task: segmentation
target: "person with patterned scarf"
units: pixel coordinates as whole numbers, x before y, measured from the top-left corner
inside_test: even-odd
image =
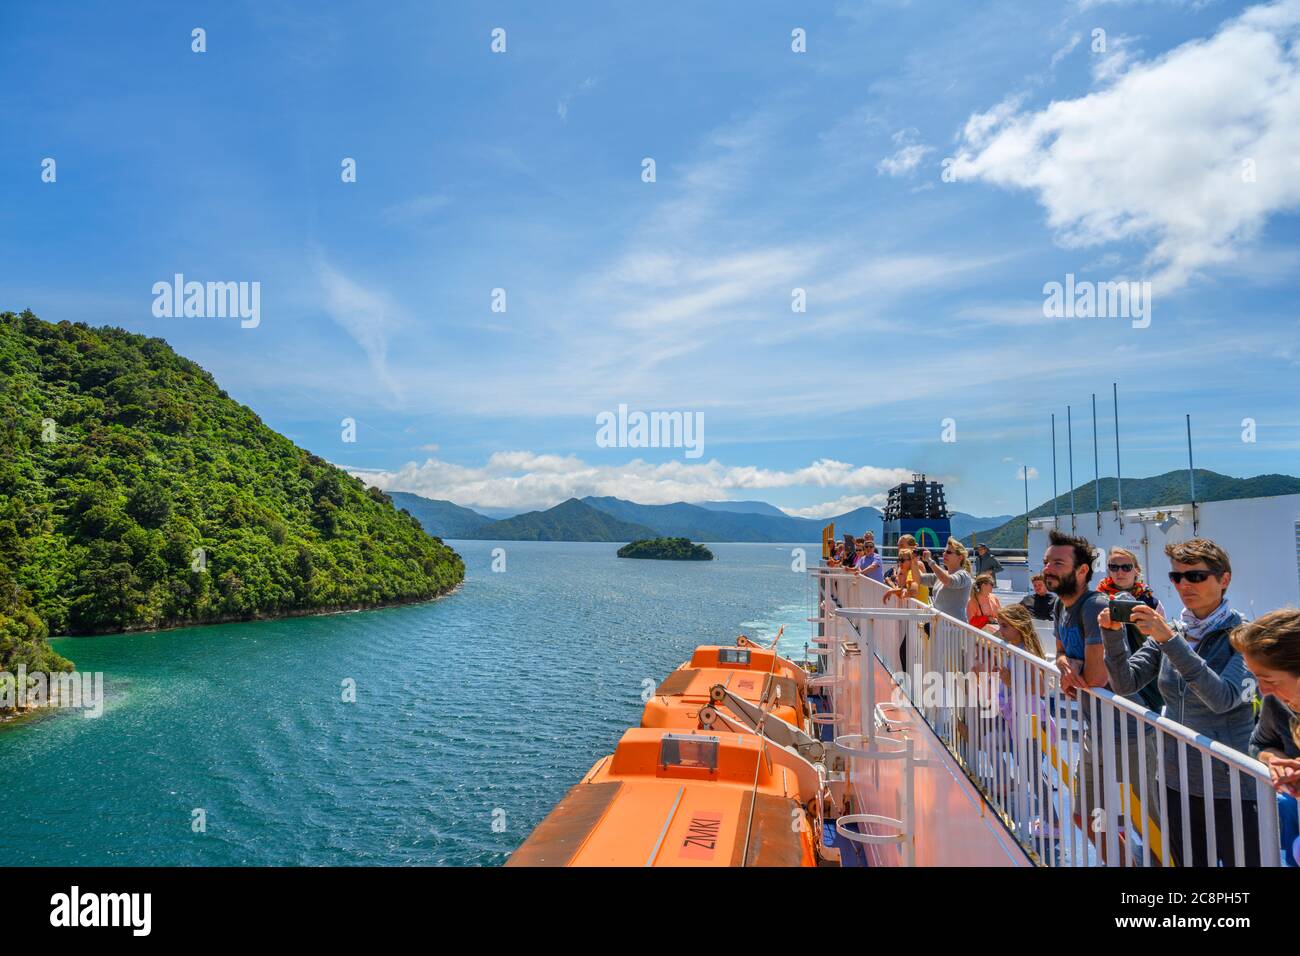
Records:
[[[1157,597],[1142,579],[1142,568],[1135,554],[1126,548],[1112,546],[1107,566],[1108,574],[1097,586],[1097,590],[1112,600],[1117,593],[1126,592],[1136,599],[1154,609],[1161,618],[1166,617],[1165,610]]]
[[[1141,602],[1131,609],[1131,621],[1146,639],[1136,651],[1130,648],[1123,623],[1112,622],[1108,608],[1098,618],[1104,637],[1106,665],[1114,692],[1128,694],[1156,680],[1164,701],[1163,715],[1210,739],[1247,754],[1255,724],[1255,682],[1229,635],[1245,621],[1225,596],[1232,577],[1229,556],[1212,540],[1196,538],[1165,546],[1171,565],[1170,577],[1185,608],[1177,621],[1166,621],[1150,606]],[[1230,774],[1222,761],[1211,764],[1212,792],[1205,794],[1200,752],[1190,747],[1186,749],[1187,790],[1182,792],[1178,743],[1172,735],[1165,735],[1164,761],[1168,815],[1161,832],[1177,866],[1236,866],[1235,825],[1240,825],[1243,839],[1240,847],[1246,866],[1260,865],[1259,825],[1254,787],[1240,786],[1240,820],[1234,820]],[[1206,853],[1207,817],[1212,813],[1216,837],[1213,860]],[[1182,820],[1189,821],[1191,843],[1182,843]]]

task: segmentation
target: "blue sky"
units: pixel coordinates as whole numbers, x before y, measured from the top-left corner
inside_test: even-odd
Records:
[[[1050,413],[1057,412],[1064,491],[1066,405],[1074,409],[1076,483],[1092,478],[1090,394],[1099,394],[1102,475],[1114,475],[1110,383],[1119,382],[1125,475],[1148,475],[1186,466],[1184,413],[1191,413],[1198,465],[1238,476],[1296,471],[1300,434],[1300,3],[1056,2],[966,4],[899,2],[655,4],[317,3],[306,14],[281,3],[0,6],[0,307],[162,336],[295,442],[382,485],[483,508],[543,508],[573,494],[613,494],[648,502],[756,497],[813,517],[879,501],[887,487],[915,469],[945,479],[953,507],[981,515],[1021,510],[1020,463],[1031,466],[1030,502],[1051,496]],[[704,456],[688,460],[681,449],[598,448],[595,417],[618,406],[704,415]],[[260,282],[261,321],[154,317],[152,286],[180,272],[189,280]],[[1077,280],[1152,282],[1151,320],[1044,317],[1044,284]],[[341,181],[345,157],[356,159],[357,182]],[[192,52],[193,28],[205,29],[207,52]],[[489,48],[496,27],[507,31],[504,54]],[[806,53],[791,50],[793,29],[806,30]],[[57,181],[42,182],[43,159],[56,160]],[[793,289],[805,289],[807,311],[791,311]],[[494,288],[506,290],[506,312],[491,311]],[[655,159],[656,182],[642,181],[643,158]],[[343,442],[343,418],[356,420],[356,442]],[[1244,418],[1256,421],[1255,442],[1242,441]]]

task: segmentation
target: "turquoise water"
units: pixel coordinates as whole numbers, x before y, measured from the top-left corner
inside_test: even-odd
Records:
[[[643,680],[658,681],[701,641],[732,641],[740,631],[768,639],[785,622],[783,648],[801,658],[808,629],[808,578],[791,570],[791,545],[713,544],[715,562],[620,561],[608,544],[455,542],[469,569],[463,589],[431,604],[367,612],[52,642],[84,672],[104,671],[108,704],[97,720],[68,711],[0,728],[4,797],[0,804],[0,865],[196,865],[501,864],[572,783],[640,717]],[[505,548],[505,573],[490,571],[495,547]],[[343,702],[343,681],[356,681],[356,703]],[[191,828],[196,808],[206,815],[206,833]]]

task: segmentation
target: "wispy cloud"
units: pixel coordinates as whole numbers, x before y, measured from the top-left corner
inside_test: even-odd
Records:
[[[401,397],[399,384],[389,369],[388,357],[390,337],[401,321],[399,308],[385,293],[367,288],[349,278],[327,263],[322,262],[317,265],[317,273],[321,286],[325,311],[334,322],[350,335],[367,357],[372,372],[393,398]]]
[[[596,78],[592,76],[587,76],[570,92],[563,95],[557,103],[557,114],[562,121],[567,121],[570,105],[574,99],[592,89],[596,84]]]

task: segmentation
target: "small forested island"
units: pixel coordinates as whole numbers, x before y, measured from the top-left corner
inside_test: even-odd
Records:
[[[388,497],[267,427],[252,410],[232,399],[203,368],[176,353],[161,339],[75,323],[47,323],[30,313],[0,312],[0,670],[67,671],[73,666],[45,643],[47,635],[96,634],[373,607],[432,599],[453,589],[464,576],[464,561]]]
[[[634,541],[619,549],[616,556],[623,558],[700,561],[713,560],[714,556],[708,548],[701,545],[694,544],[686,537],[661,537]]]

